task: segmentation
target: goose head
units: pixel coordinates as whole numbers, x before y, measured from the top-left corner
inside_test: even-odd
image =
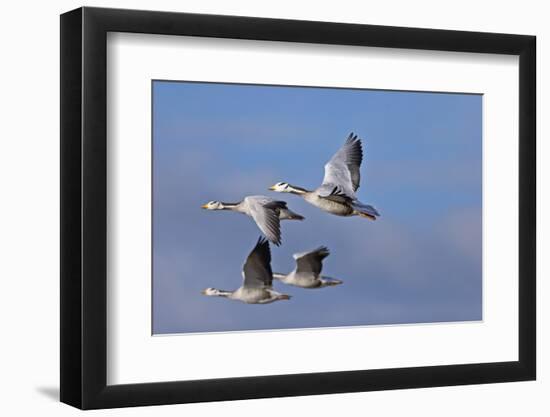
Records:
[[[210,287],[201,291],[202,294],[208,296],[217,296],[221,295],[221,291],[217,289]]]
[[[288,184],[290,183],[284,182],[279,182],[269,187],[269,190],[277,192],[286,193],[290,193],[299,195],[303,195],[309,192],[305,189]]]
[[[292,192],[290,191],[294,188],[289,184],[285,182],[278,182],[270,187],[269,186],[269,190],[277,192]]]
[[[222,210],[225,208],[224,204],[218,201],[211,201],[207,203],[202,205],[201,208],[209,210]]]

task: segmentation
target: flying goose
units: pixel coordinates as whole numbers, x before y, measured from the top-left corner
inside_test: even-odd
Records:
[[[363,156],[361,141],[357,136],[351,133],[344,144],[325,165],[325,174],[321,186],[312,191],[283,182],[279,182],[269,188],[273,191],[290,193],[298,195],[311,204],[329,213],[341,216],[353,216],[357,215],[374,221],[380,213],[372,206],[361,203],[357,198],[355,193],[359,187],[360,179],[360,167]]]
[[[201,206],[203,209],[214,210],[230,210],[242,213],[252,217],[263,234],[272,242],[278,246],[281,244],[280,220],[303,220],[304,217],[289,210],[286,202],[274,200],[265,196],[247,196],[241,202],[235,203],[227,203],[216,201],[211,201]]]
[[[272,282],[271,255],[268,241],[260,237],[256,245],[249,255],[243,267],[242,275],[243,277],[243,283],[241,287],[234,291],[228,291],[212,288],[208,288],[202,291],[202,294],[209,296],[220,296],[250,304],[265,304],[274,302],[280,300],[289,300],[291,296],[274,291],[272,287]]]
[[[281,281],[286,284],[304,288],[318,288],[337,285],[343,283],[343,281],[323,276],[321,276],[322,264],[323,259],[330,255],[329,249],[323,246],[311,251],[292,255],[296,261],[296,268],[288,274],[273,273],[273,278]]]

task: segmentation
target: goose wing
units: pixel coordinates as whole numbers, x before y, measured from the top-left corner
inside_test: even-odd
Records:
[[[269,241],[261,237],[249,255],[244,264],[242,273],[243,277],[243,287],[248,288],[258,288],[271,287],[272,283],[271,255]]]
[[[257,225],[269,241],[273,242],[277,246],[281,244],[281,234],[280,227],[279,210],[287,208],[286,202],[274,200],[268,197],[260,196],[250,196],[245,198],[248,208],[248,214],[253,218]]]
[[[312,251],[294,254],[293,256],[296,261],[297,265],[296,270],[297,273],[312,273],[316,275],[319,275],[322,269],[322,263],[323,259],[327,257],[330,253],[327,247],[322,246]]]
[[[325,165],[325,173],[322,185],[318,190],[319,195],[323,197],[329,197],[335,199],[339,196],[351,199],[355,199],[355,191],[359,188],[360,180],[360,166],[362,161],[363,155],[361,140],[357,136],[351,133],[344,144]]]

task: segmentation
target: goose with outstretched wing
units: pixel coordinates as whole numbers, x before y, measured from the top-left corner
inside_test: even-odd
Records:
[[[269,188],[271,191],[291,193],[301,196],[307,202],[329,213],[340,216],[358,216],[374,220],[381,214],[372,206],[359,201],[355,195],[360,185],[360,168],[363,157],[363,152],[361,140],[357,136],[351,133],[343,145],[325,165],[325,174],[321,186],[312,191],[283,182],[279,182]]]
[[[288,209],[286,202],[275,200],[265,196],[247,196],[241,202],[235,203],[226,203],[218,201],[211,201],[201,206],[203,209],[212,210],[229,210],[239,212],[250,216],[267,239],[278,246],[281,244],[281,239],[280,220],[303,220],[304,217]]]
[[[294,254],[293,256],[296,261],[296,266],[294,270],[288,274],[274,273],[272,277],[286,284],[304,288],[319,288],[338,285],[344,283],[341,280],[327,277],[321,275],[323,261],[330,253],[327,247],[322,246],[314,250],[306,252]]]
[[[258,241],[244,263],[242,272],[243,280],[242,286],[233,291],[222,290],[214,288],[208,288],[202,291],[202,295],[225,297],[234,300],[249,304],[266,304],[281,300],[289,300],[291,296],[273,290],[272,285],[273,276],[271,266],[271,254],[268,240],[260,237]]]

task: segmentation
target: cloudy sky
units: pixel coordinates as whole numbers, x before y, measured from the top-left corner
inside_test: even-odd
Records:
[[[474,95],[198,83],[154,81],[153,90],[153,334],[457,321],[482,320],[482,264],[481,241],[482,207],[482,96]],[[286,200],[291,209],[307,217],[303,222],[283,222],[283,245],[279,248],[272,246],[272,270],[287,273],[295,267],[291,254],[325,245],[332,251],[324,264],[324,274],[344,280],[344,285],[315,290],[306,290],[275,283],[276,290],[293,295],[293,299],[265,305],[248,305],[217,297],[205,297],[199,292],[208,286],[228,290],[241,286],[241,266],[260,235],[252,219],[238,213],[201,210],[200,205],[211,200],[237,202],[247,195],[263,194]],[[375,205],[382,215],[375,223],[358,217],[343,218],[326,214],[293,195],[273,193],[266,189],[279,180],[312,189],[321,183],[324,165],[352,130],[363,140],[364,154],[359,200]]]

